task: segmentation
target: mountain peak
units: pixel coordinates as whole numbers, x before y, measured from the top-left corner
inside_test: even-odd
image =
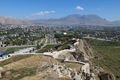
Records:
[[[106,20],[107,19],[102,18],[97,15],[92,14],[88,15],[84,15],[76,14],[71,14],[73,15],[69,15],[65,17],[58,19],[52,19],[41,21],[40,22],[38,21],[36,22],[43,23],[47,24],[45,23],[50,24],[63,25],[75,25],[73,24],[80,25],[106,25],[110,24],[110,21]]]

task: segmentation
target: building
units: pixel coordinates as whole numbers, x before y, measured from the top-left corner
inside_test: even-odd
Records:
[[[0,47],[6,47],[6,45],[2,43],[4,42],[0,41]]]
[[[0,51],[0,61],[4,60],[9,58],[11,56],[6,52],[4,52]]]
[[[34,52],[35,48],[33,47],[28,48],[20,49],[20,50],[15,52],[12,54],[10,54],[10,56],[23,55],[30,54],[34,54],[31,52]]]

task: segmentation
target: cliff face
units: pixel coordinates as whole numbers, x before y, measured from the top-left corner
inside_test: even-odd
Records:
[[[79,38],[75,44],[74,42],[75,49],[76,47],[76,52],[79,53],[81,53],[84,57],[85,60],[88,60],[93,57],[93,56],[92,52],[93,54],[92,49],[88,43],[84,40],[80,39],[79,41]]]

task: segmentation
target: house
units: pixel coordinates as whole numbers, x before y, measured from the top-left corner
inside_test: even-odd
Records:
[[[6,52],[0,51],[0,61],[4,60],[9,58],[11,56]]]
[[[6,47],[6,45],[2,43],[4,42],[0,41],[0,47]]]
[[[0,57],[3,57],[5,55],[4,52],[1,51],[0,53]]]
[[[35,48],[33,47],[28,48],[20,49],[20,50],[15,52],[12,54],[10,54],[10,56],[23,55],[30,54],[34,54],[31,52],[34,52]]]

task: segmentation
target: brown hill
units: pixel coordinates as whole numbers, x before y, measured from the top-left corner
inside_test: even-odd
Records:
[[[26,20],[21,20],[13,18],[7,17],[5,17],[1,16],[0,19],[0,23],[3,24],[11,24],[16,25],[25,24],[29,24],[30,22]]]

